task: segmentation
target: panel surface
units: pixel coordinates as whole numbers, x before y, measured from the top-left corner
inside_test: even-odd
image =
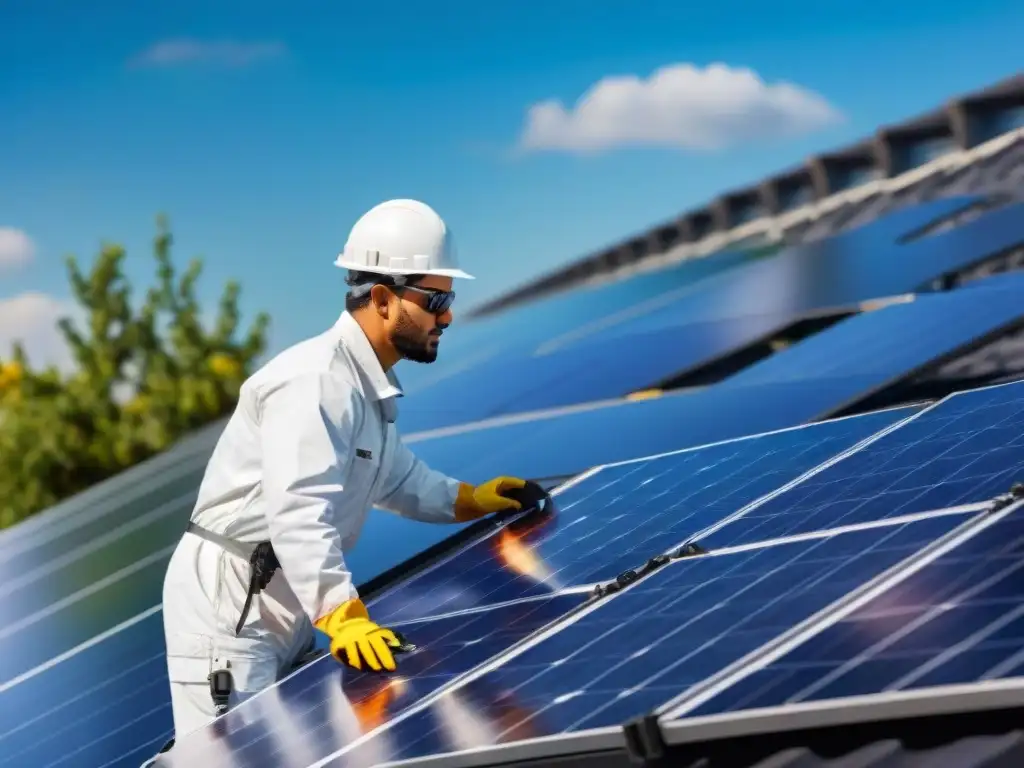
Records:
[[[658,458],[604,468],[555,496],[555,511],[544,523],[522,531],[505,530],[474,545],[445,563],[406,582],[372,602],[372,612],[378,620],[393,622],[434,613],[548,593],[565,587],[615,579],[618,574],[674,547],[684,540],[892,423],[890,414],[871,414],[700,448]]]
[[[538,355],[529,352],[497,357],[492,363],[477,366],[407,397],[402,400],[400,423],[404,431],[417,431],[479,420],[502,414],[558,407],[624,396],[632,391],[649,387],[757,341],[791,322],[791,316],[745,316],[711,322],[687,324],[629,336],[595,340],[573,345],[548,354]]]
[[[445,335],[438,361],[428,366],[412,366],[398,371],[404,388],[408,394],[420,393],[440,380],[454,376],[471,362],[475,365],[482,365],[511,353],[527,353],[555,336],[575,333],[579,328],[622,312],[648,312],[647,306],[656,307],[676,302],[698,289],[704,279],[745,264],[751,260],[750,254],[742,250],[718,252],[701,259],[685,261],[657,271],[637,274],[625,279],[596,286],[587,286],[537,300],[490,317],[464,321],[457,316],[462,307],[456,303],[456,321]]]
[[[128,573],[122,572],[114,581],[100,562],[96,567],[104,581],[86,580],[73,585],[67,597],[51,602],[43,597],[31,612],[0,626],[0,684],[18,676],[112,627],[148,609],[160,601],[161,588],[171,552],[165,552],[134,563]],[[19,607],[31,602],[32,591],[28,588],[16,602]],[[153,641],[161,642],[158,634]]]
[[[706,547],[723,547],[765,539],[987,500],[1010,489],[1020,478],[1024,461],[1024,381],[957,394],[921,412],[902,426],[718,530],[703,542]]]
[[[497,475],[512,474],[524,477],[544,477],[575,474],[598,465],[642,457],[803,424],[825,412],[847,397],[848,380],[818,380],[729,389],[714,387],[690,393],[677,394],[517,422],[417,441],[409,446],[429,464],[471,482],[483,482]],[[902,409],[900,413],[888,410],[882,418],[895,420],[910,413]],[[840,391],[833,395],[833,383]]]
[[[345,746],[469,670],[510,648],[513,644],[579,605],[587,596],[569,594],[476,612],[395,626],[419,647],[415,653],[399,657],[399,672],[393,676],[350,672],[328,657],[320,659],[288,679],[233,710],[223,718],[225,733],[219,736],[213,726],[187,736],[172,749],[173,759],[165,762],[170,766],[187,768],[242,765],[253,768],[285,764],[306,766]]]
[[[109,638],[2,692],[3,706],[0,710],[0,766],[48,766],[55,763],[63,768],[94,768],[101,765],[137,767],[169,738],[172,728],[162,630],[162,616],[158,611]]]
[[[736,374],[723,382],[721,386],[746,385],[798,379],[868,374],[877,377],[877,385],[882,386],[931,361],[979,338],[1024,318],[1024,303],[1021,299],[1023,285],[1005,285],[998,288],[990,287],[983,296],[971,291],[958,290],[943,294],[921,296],[911,303],[894,305],[848,318],[829,328]]]
[[[694,716],[801,702],[1020,676],[1024,672],[1024,512],[1019,509],[950,551],[772,663],[741,680],[688,714]]]
[[[561,629],[424,706],[395,721],[366,744],[396,760],[609,726],[646,712],[734,662],[965,522],[965,515],[947,515],[878,530],[851,532],[816,540],[807,540],[725,555],[694,558],[674,562],[565,625]],[[356,768],[362,755],[353,753],[328,764],[337,768]],[[468,711],[475,716],[471,722],[460,721],[451,714]]]
[[[1001,252],[1024,239],[1024,205],[1016,204],[984,215],[974,221],[942,233],[900,244],[898,239],[936,220],[968,206],[976,197],[943,198],[896,211],[842,234],[784,249],[777,254],[723,274],[708,278],[683,300],[669,304],[662,302],[658,311],[641,312],[643,305],[623,313],[618,323],[615,317],[593,325],[594,333],[614,332],[616,325],[631,334],[672,324],[732,316],[739,313],[770,314],[784,311],[799,314],[827,308],[854,306],[862,301],[912,292],[935,278]]]

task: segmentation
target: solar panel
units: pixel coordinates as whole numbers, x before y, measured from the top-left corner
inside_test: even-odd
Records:
[[[704,537],[703,544],[712,547],[730,546],[817,529],[828,528],[984,501],[1006,491],[1020,478],[1024,452],[1024,381],[957,393],[913,415],[900,426],[792,488],[788,489]]]
[[[508,422],[470,432],[457,432],[414,443],[413,450],[430,464],[472,482],[482,482],[497,475],[514,474],[524,477],[544,477],[576,474],[595,466],[800,425],[817,418],[846,398],[847,381],[809,380],[748,387],[725,388],[716,386],[697,391],[668,394],[654,399],[634,401],[600,408],[571,411],[545,417]],[[842,391],[833,395],[833,381]]]
[[[935,200],[882,217],[859,229],[790,248],[731,272],[706,279],[697,291],[670,308],[664,306],[647,320],[630,325],[635,333],[666,322],[679,323],[727,317],[739,314],[810,313],[823,309],[854,307],[865,301],[916,291],[940,276],[966,268],[1018,245],[1024,237],[1024,204],[1011,205],[986,213],[951,230],[901,243],[899,239],[933,221],[969,206],[976,198],[964,197]],[[613,317],[592,324],[595,333],[605,333],[617,323]],[[642,304],[619,323],[636,318]],[[579,338],[579,330],[571,338]]]
[[[849,399],[865,396],[861,376],[872,375],[878,387],[901,378],[918,368],[1001,329],[1007,330],[1024,321],[1024,306],[1020,298],[1022,285],[991,286],[982,300],[973,292],[958,290],[947,293],[923,296],[910,303],[893,305],[851,317],[741,371],[723,382],[721,386],[748,385],[811,378],[838,378],[853,374],[857,377],[849,392]]]
[[[686,450],[660,457],[606,467],[566,488],[555,497],[555,513],[533,525],[503,530],[478,541],[437,566],[397,586],[371,603],[374,616],[388,623],[437,612],[549,593],[558,589],[608,580],[682,543],[685,539],[892,424],[893,414],[885,412],[843,419]]]
[[[50,594],[32,589],[23,589],[5,596],[0,606],[4,620],[0,627],[0,681],[6,681],[50,660],[55,656],[94,637],[114,625],[151,607],[158,600],[171,551],[165,548],[111,574],[100,559],[68,574],[64,580],[55,584]]]
[[[57,661],[42,673],[0,685],[4,706],[0,711],[0,765],[25,766],[61,765],[70,766],[130,765],[136,768],[168,739],[172,726],[167,690],[166,659],[162,642],[162,616],[152,609],[137,621],[68,658]]]
[[[762,339],[793,321],[791,316],[746,316],[711,322],[673,326],[655,331],[576,344],[549,354],[537,355],[532,351],[515,355],[503,355],[491,364],[476,367],[403,399],[401,406],[402,430],[418,431],[484,419],[502,414],[552,408],[624,396],[633,391],[657,385],[675,375],[684,373]]]
[[[140,481],[141,485],[113,498],[104,498],[85,508],[73,509],[71,515],[62,517],[61,524],[39,530],[33,535],[0,544],[0,588],[5,588],[40,568],[50,568],[67,557],[69,552],[96,551],[118,535],[127,535],[149,525],[177,525],[179,534],[182,528],[178,511],[184,504],[190,508],[194,501],[208,454],[200,454],[202,461],[195,459],[184,466],[153,475],[144,474]],[[129,544],[124,550],[128,553],[135,551],[135,547]]]
[[[553,737],[619,731],[623,720],[645,713],[674,694],[711,676],[856,589],[863,589],[906,558],[911,557],[965,523],[966,514],[948,514],[876,529],[846,532],[729,553],[680,559],[605,600],[598,602],[475,671],[455,687],[393,718],[358,749],[386,756],[387,760],[411,760],[462,751],[460,765],[487,764],[487,747],[546,737],[550,749]],[[343,746],[333,758],[315,764],[339,767],[358,764]],[[453,718],[466,711],[472,712],[472,726],[460,727]]]
[[[255,768],[278,765],[284,751],[290,764],[308,765],[338,749],[353,743],[371,729],[397,716],[483,662],[506,651],[527,636],[579,606],[588,596],[571,592],[509,605],[395,625],[418,650],[399,659],[399,673],[393,676],[350,672],[328,657],[308,665],[284,681],[229,712],[216,724],[184,737],[168,755],[166,765],[211,768],[241,764]]]
[[[595,286],[586,286],[533,301],[493,316],[466,321],[458,319],[442,341],[442,352],[435,364],[404,369],[400,374],[406,392],[411,394],[423,391],[441,378],[447,378],[464,369],[465,361],[471,360],[478,364],[511,353],[528,352],[556,336],[575,333],[579,328],[606,317],[631,312],[639,304],[643,313],[648,302],[671,303],[691,293],[707,277],[726,272],[750,261],[750,255],[742,250],[731,250],[709,255],[703,258],[681,262],[660,270],[635,274],[624,279]]]
[[[783,649],[750,666],[738,680],[697,706],[684,707],[686,716],[697,716],[867,694],[912,690],[932,686],[979,682],[1024,675],[1024,510],[1017,506],[994,515],[974,535],[849,612],[835,619],[787,652]]]

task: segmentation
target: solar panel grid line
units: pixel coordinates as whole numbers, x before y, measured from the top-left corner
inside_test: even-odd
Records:
[[[90,648],[95,646],[126,629],[137,624],[158,612],[163,608],[161,603],[128,619],[117,624],[39,665],[8,680],[0,683],[0,694],[5,692],[26,681],[46,672],[67,660]]]
[[[144,720],[170,707],[169,703],[142,711],[118,728],[105,733],[100,737],[88,743],[80,745],[75,749],[67,753],[63,759],[50,763],[49,766],[59,766],[75,755],[99,743],[114,734],[137,727]],[[134,748],[128,755],[137,753],[149,756],[154,749],[158,749],[160,745],[157,741]],[[103,764],[98,768],[104,768],[111,765],[122,763],[127,755],[122,755],[117,758]]]
[[[824,538],[840,534],[882,528],[910,523],[942,516],[963,515],[975,512],[983,512],[991,507],[991,501],[921,512],[818,530],[713,549],[706,551],[706,556],[722,556],[790,543]],[[700,544],[699,540],[693,543]]]
[[[494,609],[498,609],[540,601],[564,595],[582,594],[592,592],[602,585],[598,583],[591,584],[567,586],[548,594],[528,596],[499,602],[489,603],[480,606],[402,620],[402,625],[412,625],[444,619],[463,616],[469,616],[487,612]]]
[[[19,721],[16,726],[0,734],[0,742],[28,728],[38,723],[46,721],[57,723],[67,724],[67,720],[61,718],[61,709],[101,692],[102,684],[85,689],[65,698],[58,704],[50,709]],[[119,668],[117,672],[104,681],[104,684],[110,681],[130,676],[157,660],[164,660],[164,654],[162,650],[156,650],[152,655],[128,666]],[[60,728],[51,728],[49,735],[59,737]],[[11,755],[5,750],[0,760],[0,764]],[[107,705],[116,703],[105,697],[103,703]],[[159,685],[167,684],[165,679],[154,681]]]
[[[158,563],[161,559],[169,558],[175,549],[175,545],[157,551],[88,585],[33,613],[8,624],[0,628],[0,640],[11,636],[31,625],[77,603],[78,601],[95,594],[151,565]]]
[[[469,432],[526,422],[547,420],[570,414],[627,404],[629,400],[625,398],[612,398],[550,408],[498,415],[476,420],[444,426],[425,429],[403,436],[403,442],[410,444],[437,438],[455,436]]]
[[[773,499],[799,486],[808,480],[835,465],[869,445],[892,433],[930,409],[925,408],[887,426],[803,473],[797,477],[746,505],[732,514],[705,528],[679,543],[674,549],[679,549],[689,544],[706,538],[735,520],[743,517],[751,511],[764,505]]]
[[[25,587],[40,577],[54,572],[93,552],[117,541],[128,533],[142,529],[169,514],[178,512],[184,503],[196,499],[196,493],[192,491],[174,498],[145,513],[115,527],[96,537],[92,537],[55,558],[50,559],[33,569],[21,573],[18,577],[6,579],[0,585],[0,598]],[[184,533],[184,523],[182,529]]]
[[[973,515],[965,523],[896,565],[811,618],[797,625],[745,658],[661,705],[656,712],[662,722],[682,717],[743,679],[784,655],[793,649],[914,574],[944,555],[1024,506],[1022,500],[995,512]]]
[[[1024,699],[1024,678],[1009,678],[979,683],[953,684],[913,690],[866,694],[835,699],[819,700],[739,711],[688,717],[660,724],[659,729],[665,743],[672,746],[706,741],[841,725],[846,726],[883,721],[1005,709],[1019,707]]]
[[[550,639],[597,610],[646,582],[648,574],[615,591],[583,603],[494,657],[468,671],[401,712],[382,725],[308,767],[322,768],[356,749],[373,738],[429,708],[447,695],[500,668],[511,660]],[[579,747],[609,742],[622,737],[622,727],[617,725],[576,731],[571,743]],[[533,756],[563,753],[562,734],[521,743],[517,750],[524,750]],[[470,753],[463,751],[459,753],[460,765],[482,765],[490,762],[490,752],[485,748]],[[419,758],[403,761],[395,765],[420,765]],[[669,563],[650,573],[661,573],[673,566]],[[887,527],[897,530],[901,525],[891,522]],[[708,555],[696,555],[685,559],[702,559]],[[770,549],[772,545],[765,544],[760,549]],[[938,540],[943,541],[949,538],[948,534]],[[933,514],[924,518],[944,516]],[[957,526],[954,531],[961,530],[963,526]],[[823,532],[822,539],[828,535]]]
[[[805,430],[817,424],[828,423],[832,424],[854,419],[863,418],[866,414],[850,414],[808,424],[797,424],[752,434],[739,436],[664,452],[628,459],[604,463],[594,468],[591,472],[632,464],[661,459],[716,447],[734,444],[787,433]],[[871,411],[870,414],[879,414],[894,411],[908,411],[907,419],[912,415],[905,404]],[[897,421],[883,429],[893,430],[903,422]]]

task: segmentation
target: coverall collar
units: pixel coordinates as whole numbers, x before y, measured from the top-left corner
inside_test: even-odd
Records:
[[[403,396],[401,386],[393,370],[385,373],[368,339],[356,320],[348,311],[344,311],[334,326],[340,332],[341,338],[359,366],[372,387],[375,398],[381,401]]]

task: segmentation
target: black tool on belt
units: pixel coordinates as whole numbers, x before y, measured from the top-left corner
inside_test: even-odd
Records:
[[[259,542],[255,544],[239,542],[203,528],[190,521],[186,530],[248,561],[250,566],[250,578],[246,597],[239,620],[235,629],[236,636],[240,633],[251,607],[253,597],[266,589],[274,575],[281,566],[270,541]]]

